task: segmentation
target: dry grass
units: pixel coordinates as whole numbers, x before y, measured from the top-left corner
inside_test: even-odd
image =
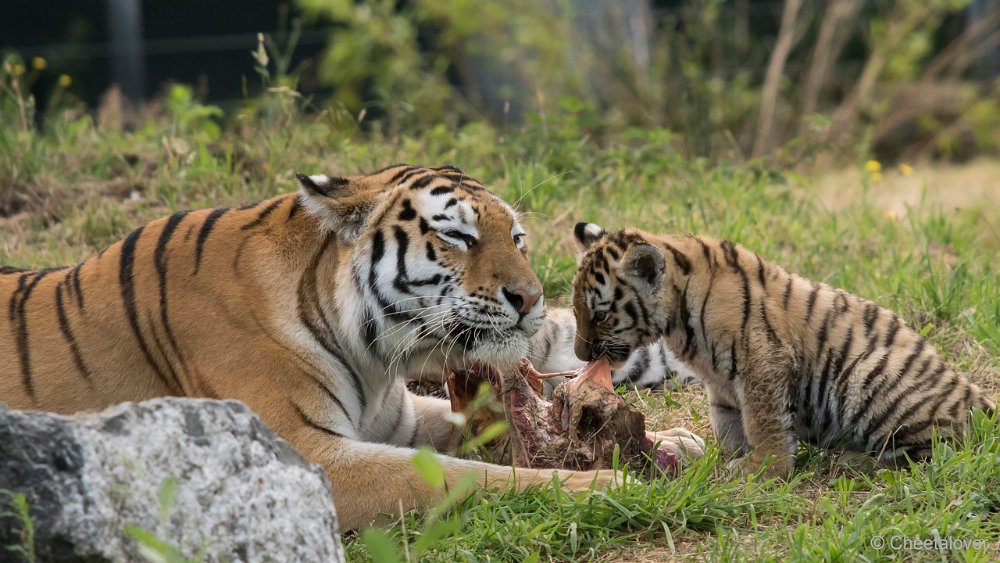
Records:
[[[905,174],[897,167],[881,172],[882,178],[877,182],[873,181],[871,172],[864,169],[845,169],[820,176],[815,182],[817,195],[828,208],[838,210],[851,204],[864,194],[870,203],[890,216],[901,218],[905,217],[914,210],[939,207],[947,212],[958,212],[980,209],[996,218],[1000,215],[1000,161],[989,159],[979,159],[962,165],[922,164],[914,166]],[[996,236],[1000,239],[1000,231],[996,231]]]

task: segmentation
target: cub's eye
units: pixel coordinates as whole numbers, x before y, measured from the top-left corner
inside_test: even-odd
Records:
[[[526,235],[522,234],[516,234],[514,235],[513,236],[513,240],[516,246],[521,246],[524,241]]]
[[[441,233],[445,236],[459,240],[463,240],[465,235],[461,231],[455,230],[448,230]]]
[[[595,311],[593,314],[593,319],[595,323],[600,323],[606,320],[607,316],[607,311]]]

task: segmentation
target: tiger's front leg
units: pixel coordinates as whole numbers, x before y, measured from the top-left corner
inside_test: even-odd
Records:
[[[446,488],[434,488],[418,474],[412,461],[416,450],[408,447],[354,440],[329,434],[310,426],[302,426],[291,433],[293,445],[310,461],[323,467],[331,482],[333,497],[339,520],[344,529],[354,529],[373,524],[387,523],[400,516],[400,511],[423,510],[434,506],[443,499],[447,491],[453,489],[464,475],[471,473],[477,476],[477,485],[486,488],[506,490],[549,485],[554,474],[569,491],[606,490],[616,484],[616,474],[610,470],[576,472],[563,470],[515,468],[435,454],[444,469]],[[444,415],[451,411],[447,401],[430,397],[411,396],[417,415],[417,443],[443,449],[447,446],[456,430]]]
[[[416,412],[416,420],[417,428],[415,446],[428,445],[440,452],[446,451],[452,446],[460,433],[458,428],[451,421],[450,415],[452,411],[450,402],[444,399],[407,392]]]
[[[646,431],[646,436],[654,445],[659,443],[659,447],[681,458],[694,459],[698,458],[704,455],[705,443],[701,437],[681,427],[676,427],[671,429],[660,431]]]

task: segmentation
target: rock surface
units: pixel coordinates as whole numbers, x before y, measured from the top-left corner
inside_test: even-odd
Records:
[[[0,405],[0,489],[26,495],[35,532],[35,554],[38,561],[143,561],[139,543],[123,529],[135,525],[177,548],[189,559],[203,551],[207,561],[344,561],[337,522],[326,476],[276,435],[241,402],[168,398],[119,405],[100,413],[70,417],[41,412],[13,411]],[[24,524],[8,515],[9,500],[4,493],[0,497],[0,559],[14,555],[2,548],[22,543]],[[172,497],[161,520],[161,494],[172,489]]]

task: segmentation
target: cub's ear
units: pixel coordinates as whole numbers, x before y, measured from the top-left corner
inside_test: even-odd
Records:
[[[296,177],[300,185],[300,202],[308,213],[319,219],[320,228],[324,233],[335,232],[343,242],[350,243],[356,238],[363,228],[370,213],[378,202],[378,198],[363,186],[347,178],[322,175],[309,176],[296,172]]]
[[[324,197],[330,197],[335,191],[348,185],[350,182],[347,178],[339,177],[330,177],[324,174],[309,176],[296,172],[295,175],[303,192],[311,196]]]
[[[665,262],[663,253],[657,248],[650,244],[638,244],[627,250],[622,260],[622,270],[625,275],[638,281],[654,291],[662,284],[665,272]]]
[[[606,231],[597,224],[580,222],[575,225],[574,232],[575,238],[581,250],[586,250],[597,241],[604,237]]]
[[[437,167],[431,169],[443,175],[448,176],[465,176],[465,172],[460,168],[456,166],[450,164]]]

